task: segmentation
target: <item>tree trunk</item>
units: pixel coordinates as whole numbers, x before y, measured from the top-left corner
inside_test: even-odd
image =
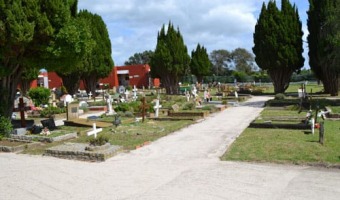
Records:
[[[172,75],[168,75],[162,78],[162,83],[164,86],[166,90],[166,94],[170,95],[174,95],[179,93],[178,78],[176,76]]]
[[[14,103],[16,92],[17,87],[22,73],[22,69],[18,66],[17,66],[15,71],[11,75],[5,76],[0,78],[0,105],[0,115],[6,117],[6,118],[10,118],[12,114],[14,106]]]
[[[339,74],[335,71],[331,69],[328,68],[330,67],[324,67],[322,68],[323,72],[324,78],[323,82],[325,91],[326,93],[331,95],[332,96],[338,96],[339,88]]]
[[[28,92],[30,88],[30,83],[34,80],[21,79],[20,82],[21,89],[21,93],[23,96],[27,96],[27,92]]]
[[[84,77],[83,80],[84,86],[87,93],[92,92],[90,93],[95,94],[96,90],[96,85],[98,80],[96,75],[89,75],[91,76]]]
[[[268,70],[268,73],[273,81],[274,89],[275,94],[282,93],[284,93],[289,86],[290,81],[293,71],[289,69],[283,68],[278,68],[280,69]]]
[[[79,89],[80,75],[78,74],[73,74],[67,75],[57,74],[62,78],[63,84],[66,88],[68,93],[71,95],[72,95],[76,94],[78,89]]]

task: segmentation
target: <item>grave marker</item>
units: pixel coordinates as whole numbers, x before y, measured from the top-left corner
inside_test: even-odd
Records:
[[[136,85],[134,85],[133,94],[133,99],[136,100],[137,98],[137,94],[138,88],[137,90]]]
[[[109,93],[107,100],[107,106],[108,110],[106,114],[109,115],[114,115],[115,113],[116,112],[112,109],[112,105],[113,101],[110,94]]]
[[[171,106],[174,111],[177,112],[178,112],[180,108],[179,107],[177,104],[175,104]]]
[[[155,112],[155,117],[158,118],[159,116],[159,109],[162,108],[162,105],[159,104],[159,99],[156,100],[156,105],[154,106]]]
[[[18,106],[20,113],[21,123],[21,127],[26,127],[25,112],[26,110],[30,110],[30,108],[27,108],[26,109],[25,104],[22,97],[20,97]]]
[[[88,132],[87,131],[87,136],[95,135],[94,136],[95,139],[97,137],[97,133],[101,132],[103,129],[102,128],[98,128],[97,130],[96,126],[96,123],[93,123],[93,130],[92,130]]]
[[[78,119],[79,117],[79,104],[69,104],[68,102],[67,107],[67,121],[72,121],[74,119]]]

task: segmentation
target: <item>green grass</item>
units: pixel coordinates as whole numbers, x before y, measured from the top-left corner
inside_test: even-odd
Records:
[[[332,113],[340,113],[340,106],[330,106],[330,107],[332,111]]]
[[[304,132],[300,130],[272,129],[259,129],[249,128],[244,131],[231,146],[227,152],[222,156],[222,160],[234,160],[247,161],[266,162],[283,163],[306,164],[314,163],[333,164],[340,165],[340,132],[338,122],[334,121],[325,121],[325,136],[324,145],[319,144],[319,135],[317,129],[315,134],[304,134]]]

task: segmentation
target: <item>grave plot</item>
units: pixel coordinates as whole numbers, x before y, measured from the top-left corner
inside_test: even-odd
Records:
[[[40,145],[40,143],[31,141],[24,141],[12,139],[2,139],[4,140],[0,140],[0,152],[20,152],[26,149],[35,147]]]

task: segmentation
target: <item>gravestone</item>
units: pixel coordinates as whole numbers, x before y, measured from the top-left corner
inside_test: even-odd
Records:
[[[88,99],[91,99],[93,94],[92,94],[91,90],[88,95]]]
[[[52,107],[57,107],[56,103],[57,101],[56,100],[56,96],[55,92],[52,92]]]
[[[123,86],[119,86],[118,91],[120,94],[124,94],[125,90],[125,87]]]
[[[79,117],[79,104],[68,104],[67,107],[67,121],[71,121],[75,119],[78,119]]]
[[[128,101],[130,92],[127,90],[126,90],[124,94],[125,94],[125,100]]]
[[[41,123],[44,128],[46,128],[47,126],[48,130],[52,131],[56,129],[57,128],[55,124],[55,122],[53,118],[48,118],[50,119],[41,120]]]
[[[88,132],[87,131],[87,136],[95,135],[94,136],[95,139],[97,137],[97,133],[101,132],[103,129],[102,128],[98,128],[97,130],[96,126],[96,123],[93,123],[93,130],[92,130]]]
[[[138,90],[134,84],[133,95],[133,100],[136,100],[137,98],[137,92]]]
[[[187,90],[186,93],[186,97],[188,103],[190,100],[190,94]]]
[[[162,105],[159,104],[159,99],[156,100],[156,105],[154,106],[155,112],[155,117],[158,118],[159,116],[159,109],[162,108]]]
[[[179,111],[180,107],[176,104],[175,104],[171,106],[174,111],[177,112]]]
[[[239,96],[238,95],[237,91],[235,91],[235,97],[237,100]]]
[[[108,109],[106,114],[108,115],[112,115],[116,114],[114,110],[112,109],[112,105],[113,101],[110,94],[109,96],[108,94],[107,103],[107,109]]]
[[[192,90],[192,94],[195,99],[197,96],[197,90],[195,86],[193,86]]]

